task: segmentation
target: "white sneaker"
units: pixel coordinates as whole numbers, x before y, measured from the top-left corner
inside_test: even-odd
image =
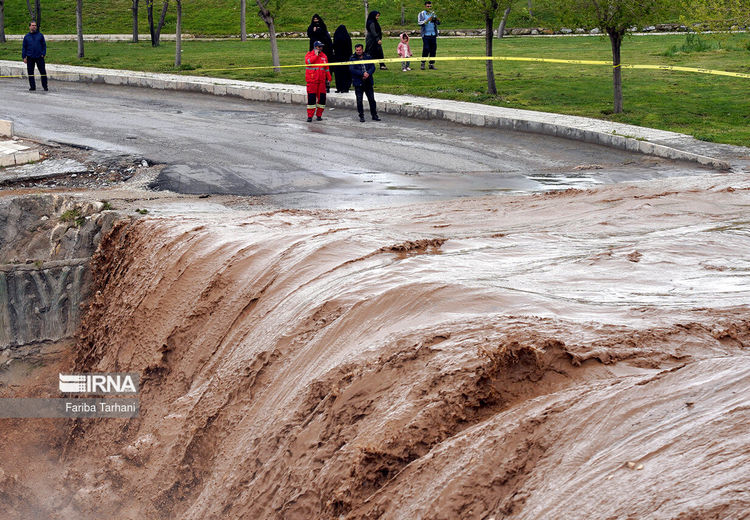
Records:
[[[411,71],[412,69],[409,67],[406,68],[407,71]]]

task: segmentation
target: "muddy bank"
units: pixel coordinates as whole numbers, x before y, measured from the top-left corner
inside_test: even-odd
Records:
[[[742,518],[750,503],[749,457],[750,333],[750,236],[747,217],[750,183],[740,175],[680,179],[522,197],[472,199],[373,211],[278,211],[217,216],[149,218],[117,225],[102,242],[94,263],[95,296],[84,318],[71,367],[78,372],[132,371],[142,373],[141,418],[132,421],[80,420],[70,424],[60,440],[61,478],[44,497],[28,494],[26,507],[45,506],[61,517],[174,518]],[[33,490],[34,477],[20,477],[2,489],[10,497],[18,485]]]

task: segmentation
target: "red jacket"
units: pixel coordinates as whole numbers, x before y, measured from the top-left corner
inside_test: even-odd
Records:
[[[306,69],[305,78],[308,85],[312,84],[325,83],[325,81],[331,81],[332,77],[328,67],[308,67]],[[329,62],[325,54],[321,51],[317,56],[314,51],[308,52],[305,56],[305,65],[318,64],[325,64]]]

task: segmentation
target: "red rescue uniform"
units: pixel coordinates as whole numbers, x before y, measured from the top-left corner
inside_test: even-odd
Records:
[[[317,117],[321,116],[325,107],[326,95],[326,82],[330,82],[332,78],[328,67],[312,66],[309,65],[328,64],[327,56],[321,51],[316,55],[315,51],[310,51],[305,56],[305,64],[307,65],[305,75],[308,96],[307,113],[309,119],[315,114],[317,109]]]

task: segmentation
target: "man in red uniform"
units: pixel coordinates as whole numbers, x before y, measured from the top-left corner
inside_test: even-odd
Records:
[[[305,56],[306,71],[305,76],[307,87],[308,98],[307,109],[307,121],[311,123],[314,113],[317,117],[317,120],[321,122],[326,100],[326,83],[331,81],[331,75],[328,67],[316,66],[310,65],[328,64],[327,56],[322,51],[324,44],[317,40],[313,45],[313,50],[307,53]]]

